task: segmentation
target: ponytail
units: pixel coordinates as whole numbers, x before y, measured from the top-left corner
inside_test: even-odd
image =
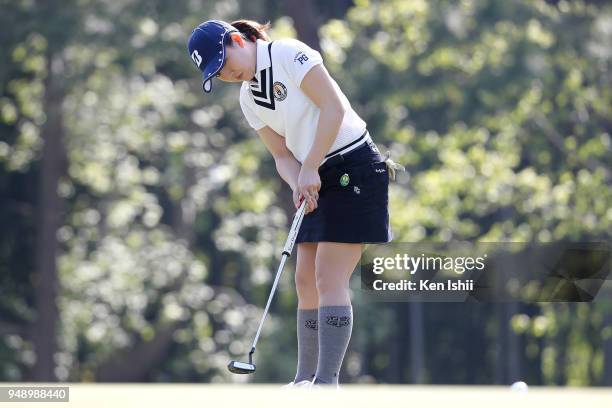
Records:
[[[270,23],[263,24],[250,20],[243,19],[237,20],[230,24],[235,28],[249,41],[254,42],[258,39],[269,41],[269,37],[266,32],[270,27]]]

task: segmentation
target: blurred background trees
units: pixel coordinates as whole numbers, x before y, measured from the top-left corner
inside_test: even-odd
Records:
[[[271,39],[293,36],[322,51],[326,65],[369,128],[378,146],[410,169],[391,188],[391,210],[395,241],[501,241],[610,240],[612,195],[610,187],[612,8],[603,1],[336,1],[120,1],[100,0],[68,1],[0,0],[0,58],[0,224],[0,380],[246,382],[224,369],[230,357],[247,353],[270,287],[293,210],[288,189],[276,175],[272,159],[241,116],[237,88],[216,82],[214,96],[201,95],[200,76],[187,57],[185,44],[191,29],[203,20],[248,18],[272,22]],[[532,384],[612,385],[612,304],[601,301],[590,304],[373,304],[364,302],[354,281],[355,328],[342,374],[345,381],[364,382],[474,384],[507,383],[520,379]],[[288,264],[258,351],[258,382],[283,381],[292,376],[296,356],[293,263]]]

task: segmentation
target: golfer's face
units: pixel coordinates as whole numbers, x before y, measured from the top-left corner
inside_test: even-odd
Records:
[[[249,80],[255,75],[253,62],[249,60],[250,55],[244,47],[240,47],[235,41],[234,44],[226,47],[226,62],[222,69],[218,75],[219,79],[226,82],[239,82]]]

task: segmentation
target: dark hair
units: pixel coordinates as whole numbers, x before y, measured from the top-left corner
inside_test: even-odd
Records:
[[[263,24],[251,20],[241,19],[232,22],[231,25],[237,29],[248,41],[254,42],[258,39],[269,41],[269,37],[266,32],[270,27],[270,22]]]

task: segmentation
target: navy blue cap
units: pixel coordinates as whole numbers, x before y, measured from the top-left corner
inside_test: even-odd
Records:
[[[188,41],[188,51],[191,58],[196,65],[203,73],[203,81],[202,85],[204,92],[209,93],[212,89],[212,83],[211,78],[218,74],[224,66],[226,57],[225,46],[226,36],[233,32],[239,32],[236,28],[225,22],[217,20],[210,20],[200,24],[193,31]]]

